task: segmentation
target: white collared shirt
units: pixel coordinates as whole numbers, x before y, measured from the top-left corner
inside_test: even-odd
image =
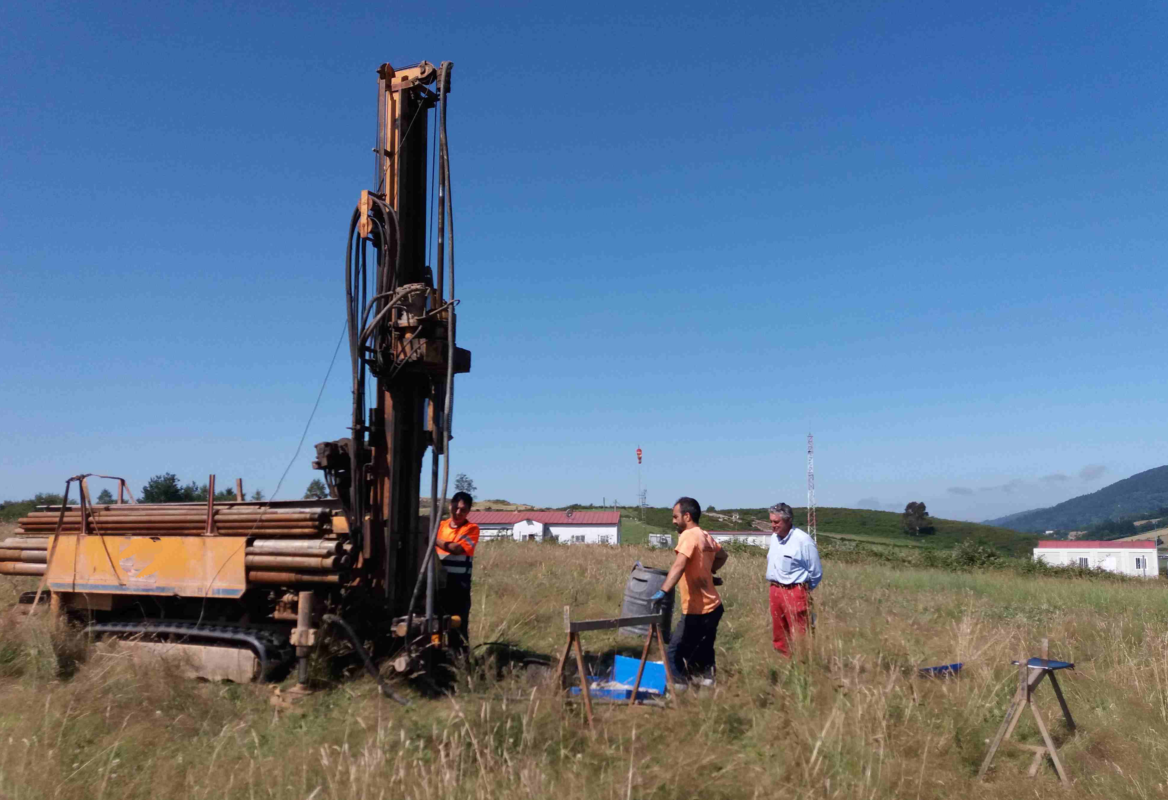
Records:
[[[794,527],[783,540],[776,534],[770,535],[767,563],[766,580],[785,585],[807,583],[810,589],[814,589],[822,579],[822,568],[815,543],[805,531]]]

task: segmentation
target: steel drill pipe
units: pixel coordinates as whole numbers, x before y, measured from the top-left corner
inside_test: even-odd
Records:
[[[42,549],[47,550],[50,541],[50,537],[11,537],[0,542],[0,549]]]
[[[0,575],[17,575],[40,576],[44,574],[48,565],[42,564],[37,564],[13,562],[0,562]]]
[[[338,555],[335,550],[329,549],[316,549],[287,551],[271,550],[273,549],[247,547],[244,555],[253,556],[287,557],[308,558],[321,558],[334,557]]]
[[[264,548],[249,548],[244,551],[244,555],[249,556],[269,556],[272,558],[334,558],[339,557],[335,550],[271,550]]]
[[[109,539],[131,538],[196,537],[205,535],[203,530],[189,530],[161,528],[155,529],[141,529],[123,530],[89,529],[88,536],[102,536]],[[258,534],[268,537],[284,536],[294,540],[310,535],[320,536],[321,531],[309,532],[297,530],[278,530],[268,529],[261,531],[218,531],[215,535],[225,538],[245,539]],[[62,536],[76,537],[80,535],[79,530],[61,532]]]
[[[286,525],[274,523],[260,524],[217,524],[213,527],[220,530],[245,533],[255,530],[258,534],[268,530],[289,531],[297,531],[306,537],[321,538],[329,533],[329,529],[320,525],[302,525],[298,524]],[[88,531],[127,531],[159,529],[185,531],[190,530],[205,531],[206,525],[195,526],[189,523],[171,524],[154,522],[141,524],[127,523],[110,524],[106,523],[91,523],[84,528]],[[25,532],[41,536],[52,535],[58,528],[51,526],[31,526],[20,528]],[[59,530],[63,532],[78,532],[82,530],[81,525],[63,525]]]
[[[285,555],[245,555],[245,567],[249,568],[272,570],[280,569],[316,571],[331,571],[343,568],[347,564],[344,556],[314,557],[308,557]]]
[[[307,573],[264,571],[249,571],[247,573],[247,582],[257,584],[291,585],[296,584],[341,584],[341,576],[337,573]],[[22,567],[31,565],[13,565]]]
[[[321,519],[330,515],[320,511],[276,512],[236,512],[228,510],[218,509],[214,511],[216,517],[245,519],[266,518],[293,519],[297,518],[310,519]],[[205,518],[205,511],[201,514],[196,510],[169,511],[153,510],[152,511],[128,513],[117,511],[88,511],[87,516],[99,518],[131,518],[154,517],[169,518],[182,517]],[[33,519],[56,519],[61,515],[57,512],[32,512],[25,517]],[[65,512],[65,519],[81,517],[80,511]]]
[[[215,520],[215,527],[244,530],[253,528],[257,529],[272,528],[287,530],[297,529],[311,532],[326,530],[325,523],[299,522],[285,522],[276,520],[252,521],[225,521]],[[164,521],[156,520],[132,520],[126,521],[90,520],[86,527],[104,529],[118,529],[156,527],[171,528],[205,528],[205,523],[197,526],[193,521],[185,520]],[[38,522],[23,523],[20,527],[24,530],[52,531],[57,529],[57,525]],[[79,530],[82,524],[78,521],[61,524],[61,530]]]
[[[279,524],[323,524],[329,517],[312,515],[228,515],[216,514],[213,518],[216,522],[240,524],[263,522]],[[161,515],[144,515],[89,515],[86,520],[100,524],[157,522],[166,523],[205,521],[207,517],[187,514]],[[19,519],[18,525],[56,525],[59,518],[54,516],[37,517],[30,516]],[[65,515],[62,524],[80,525],[81,515]]]
[[[0,549],[0,562],[47,563],[47,550],[20,550]]]
[[[271,554],[275,555],[301,553],[319,555],[333,555],[350,550],[350,545],[339,540],[333,539],[307,539],[303,540],[285,539],[268,539],[256,538],[248,548],[247,552],[257,554]]]

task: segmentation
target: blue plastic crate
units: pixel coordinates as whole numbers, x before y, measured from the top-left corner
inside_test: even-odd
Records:
[[[640,688],[658,694],[664,693],[666,686],[666,676],[663,662],[647,661],[641,680]],[[614,682],[626,685],[631,688],[635,681],[640,659],[617,655],[614,661],[612,676]]]

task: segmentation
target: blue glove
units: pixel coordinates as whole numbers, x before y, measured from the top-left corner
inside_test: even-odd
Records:
[[[663,600],[667,597],[667,593],[660,589],[651,596],[650,600],[653,602],[658,602]]]

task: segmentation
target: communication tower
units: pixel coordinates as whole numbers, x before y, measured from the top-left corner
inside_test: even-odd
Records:
[[[813,436],[810,432],[807,437],[807,518],[808,532],[814,541],[817,541],[817,526],[815,496],[814,465],[814,457]]]

